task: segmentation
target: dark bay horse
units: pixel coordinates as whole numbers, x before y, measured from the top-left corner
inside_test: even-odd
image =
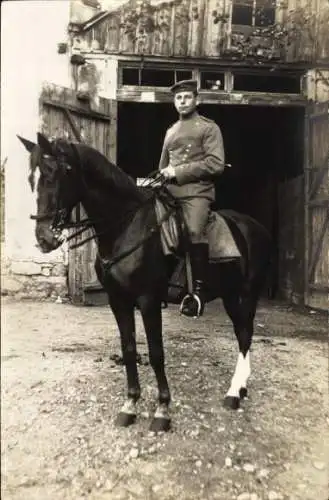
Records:
[[[96,273],[108,296],[109,303],[119,327],[123,360],[126,370],[128,390],[127,399],[117,418],[118,425],[127,426],[136,420],[136,404],[141,395],[136,359],[136,343],[134,311],[137,303],[140,310],[147,338],[150,363],[154,371],[158,386],[158,404],[151,426],[153,431],[167,431],[170,426],[169,406],[170,392],[166,376],[162,332],[161,304],[168,290],[168,262],[162,250],[154,205],[154,198],[135,185],[134,181],[118,167],[112,164],[98,151],[85,145],[70,143],[60,139],[50,142],[43,134],[38,134],[38,144],[19,138],[30,153],[30,172],[29,179],[32,189],[36,183],[37,199],[36,236],[41,252],[50,252],[62,245],[61,230],[69,221],[72,210],[78,203],[82,204],[94,231],[98,247],[98,254],[95,264]],[[238,261],[214,264],[210,263],[207,283],[208,301],[221,296],[226,311],[232,321],[239,346],[238,360],[230,386],[224,400],[224,405],[235,410],[247,392],[247,381],[250,374],[250,358],[249,354],[253,333],[253,322],[260,293],[265,277],[270,254],[270,238],[264,228],[251,218],[231,211],[221,212],[226,219],[242,256]],[[35,178],[36,174],[40,174],[37,183]]]

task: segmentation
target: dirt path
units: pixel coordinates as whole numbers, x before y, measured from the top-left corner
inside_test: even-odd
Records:
[[[125,382],[123,368],[110,361],[110,356],[119,352],[119,340],[112,314],[107,308],[77,308],[67,304],[16,302],[6,299],[2,304],[2,499],[7,500],[76,500],[81,499],[110,500],[233,500],[328,500],[328,456],[329,451],[327,321],[319,314],[302,314],[280,305],[261,305],[257,314],[256,331],[252,352],[252,376],[250,380],[250,397],[238,412],[233,413],[223,408],[222,401],[235,365],[237,347],[229,320],[223,311],[216,317],[220,302],[213,303],[202,321],[189,320],[178,315],[176,306],[164,311],[165,339],[168,373],[173,399],[172,407],[173,431],[158,438],[149,433],[150,416],[155,404],[155,379],[147,363],[140,366],[142,393],[137,424],[125,430],[115,428],[113,421],[123,401]],[[138,347],[143,360],[147,362],[146,343],[138,314]]]

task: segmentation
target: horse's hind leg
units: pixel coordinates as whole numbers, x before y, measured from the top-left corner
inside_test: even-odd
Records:
[[[136,337],[135,332],[134,305],[132,301],[118,294],[109,295],[109,302],[118,325],[120,333],[121,344],[123,360],[126,369],[128,390],[128,398],[117,417],[116,424],[120,426],[127,427],[136,421],[136,404],[140,397],[140,389],[136,356]]]
[[[144,296],[139,299],[139,304],[147,338],[148,343],[150,363],[154,371],[157,380],[158,388],[158,405],[151,425],[150,430],[155,432],[166,431],[170,429],[171,422],[169,414],[170,392],[165,371],[165,360],[163,344],[162,329],[161,300],[151,296]]]
[[[250,349],[253,333],[253,323],[256,310],[257,299],[250,295],[240,297],[232,296],[223,298],[224,306],[233,323],[234,329],[239,345],[239,354],[234,374],[232,378],[230,387],[226,395],[224,402],[224,406],[234,409],[240,408],[240,400],[247,396],[247,382],[251,372],[250,363]]]

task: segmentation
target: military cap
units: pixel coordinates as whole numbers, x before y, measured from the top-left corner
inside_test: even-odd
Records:
[[[173,94],[186,90],[187,91],[191,91],[196,93],[197,91],[198,84],[196,80],[183,80],[174,84],[170,89]]]

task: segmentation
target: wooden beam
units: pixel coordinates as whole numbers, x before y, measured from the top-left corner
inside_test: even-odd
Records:
[[[319,199],[311,200],[306,203],[306,204],[309,208],[324,207],[329,207],[329,203],[328,198],[321,198]]]
[[[274,72],[272,67],[260,66],[249,66],[245,64],[236,66],[227,62],[201,60],[203,61],[199,63],[192,58],[182,60],[178,57],[173,56],[171,59],[163,58],[154,61],[143,59],[143,68],[179,70],[191,70],[196,69],[199,71],[207,70],[208,71],[221,71],[230,71],[234,68],[234,73],[238,74],[242,73],[250,75],[253,74],[257,75],[262,74],[266,74],[272,76],[278,75],[295,77],[299,77],[305,73],[305,71],[300,69],[284,68],[279,69]],[[112,58],[118,60],[119,69],[129,67],[139,68],[141,63],[141,56],[132,56],[127,58]],[[94,59],[99,59],[96,55]]]
[[[312,280],[314,276],[316,265],[318,261],[321,251],[321,249],[324,237],[327,229],[329,218],[329,210],[328,208],[326,215],[326,217],[323,223],[318,240],[316,243],[316,246],[313,254],[311,260],[308,275],[308,282],[310,283]]]
[[[41,98],[41,104],[58,109],[60,109],[64,111],[67,110],[85,117],[94,118],[102,121],[109,122],[111,121],[111,117],[102,113],[96,111],[85,109],[80,108],[69,104],[63,104],[59,102],[53,101],[47,99]]]
[[[80,132],[76,126],[76,125],[69,110],[66,108],[65,107],[64,111],[70,125],[75,137],[78,142],[83,142],[81,136]]]
[[[309,286],[309,288],[313,290],[322,292],[329,293],[329,285],[326,285],[318,283],[310,283]]]
[[[321,185],[327,172],[328,172],[329,164],[329,151],[325,159],[323,164],[319,169],[319,166],[316,170],[317,173],[311,185],[309,190],[308,199],[311,201],[314,196],[315,196],[317,191]],[[313,170],[311,166],[309,170],[309,172]]]
[[[309,304],[310,296],[310,291],[308,277],[308,272],[310,256],[310,238],[311,234],[310,221],[310,211],[306,201],[308,201],[308,197],[310,182],[310,174],[308,170],[310,162],[310,147],[311,143],[310,122],[311,106],[306,106],[304,117],[304,147],[303,160],[305,172],[304,179],[304,243],[305,243],[303,271],[304,277],[304,304]]]
[[[128,62],[133,61],[140,62],[142,59],[144,63],[166,63],[170,65],[180,64],[185,67],[192,66],[197,67],[201,66],[208,67],[210,66],[218,68],[220,66],[224,66],[228,68],[246,68],[246,70],[253,68],[262,69],[275,69],[276,72],[285,71],[292,73],[303,73],[314,66],[314,64],[306,63],[290,63],[267,61],[265,60],[260,63],[256,61],[224,59],[219,59],[218,56],[210,57],[183,57],[175,56],[141,55],[132,55],[120,54],[119,52],[110,54],[102,51],[96,52],[91,50],[80,50],[76,52],[84,56],[89,59],[107,59],[110,57],[113,59],[118,59],[119,62]],[[329,64],[322,69],[329,69]]]
[[[210,92],[200,90],[199,95],[200,103],[218,105],[220,104],[274,106],[278,106],[282,107],[289,106],[297,106],[306,107],[306,100],[303,96],[294,94],[267,94],[247,92],[220,92],[214,91]],[[154,92],[154,97],[153,102],[158,103],[172,102],[172,94],[168,88],[154,87],[123,86],[117,90],[117,101],[143,102],[143,92]]]

